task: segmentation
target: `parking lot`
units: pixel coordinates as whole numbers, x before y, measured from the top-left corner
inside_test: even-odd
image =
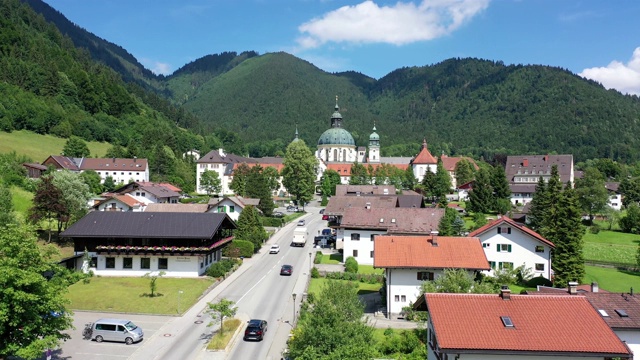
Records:
[[[162,326],[173,318],[168,316],[118,314],[87,312],[81,312],[79,311],[74,313],[74,325],[75,329],[69,331],[71,338],[62,344],[62,348],[54,350],[52,354],[52,360],[86,359],[107,360],[117,360],[128,359],[136,350],[141,344],[155,334]],[[109,342],[105,341],[101,343],[83,339],[82,332],[86,323],[93,322],[101,318],[118,318],[131,320],[144,331],[144,338],[141,342],[128,345],[121,343]]]

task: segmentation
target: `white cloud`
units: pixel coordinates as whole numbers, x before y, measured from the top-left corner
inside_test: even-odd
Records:
[[[370,0],[368,0],[354,6],[345,6],[300,25],[298,29],[302,34],[297,40],[299,45],[303,48],[315,48],[328,42],[347,43],[385,43],[399,45],[434,39],[449,34],[461,26],[483,10],[488,7],[489,0],[423,0],[419,3],[407,2],[399,2],[392,6],[380,6]]]
[[[609,89],[613,88],[623,93],[640,95],[640,46],[634,50],[631,60],[626,64],[615,60],[605,67],[597,67],[585,69],[577,75],[600,82],[605,87]]]
[[[172,73],[171,65],[170,64],[157,61],[146,58],[142,58],[138,61],[148,69],[157,75],[168,75]]]

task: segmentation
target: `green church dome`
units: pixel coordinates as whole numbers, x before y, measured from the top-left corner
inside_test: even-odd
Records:
[[[318,141],[318,145],[348,145],[355,146],[355,141],[351,134],[347,130],[338,127],[334,127],[327,130],[321,135]]]
[[[374,124],[373,130],[373,134],[372,132],[369,138],[369,140],[379,140],[379,136],[376,132],[376,128]]]

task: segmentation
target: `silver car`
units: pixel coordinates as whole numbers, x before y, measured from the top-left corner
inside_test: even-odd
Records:
[[[143,338],[143,332],[141,328],[137,326],[129,320],[119,319],[104,318],[96,321],[93,325],[91,339],[97,342],[108,341],[123,342],[129,345],[135,342],[141,341]]]

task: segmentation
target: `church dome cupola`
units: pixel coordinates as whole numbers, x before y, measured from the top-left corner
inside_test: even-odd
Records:
[[[369,146],[379,146],[380,144],[380,140],[379,136],[376,132],[376,127],[374,122],[373,132],[370,134],[369,139]]]
[[[334,128],[341,128],[342,126],[342,115],[339,113],[338,96],[336,96],[336,104],[334,109],[334,113],[332,114],[331,121],[331,127]]]
[[[342,127],[342,115],[339,113],[338,98],[336,95],[336,101],[335,110],[331,117],[331,127],[323,133],[320,137],[318,141],[318,145],[344,145],[355,146],[355,141],[351,134],[347,130]]]

